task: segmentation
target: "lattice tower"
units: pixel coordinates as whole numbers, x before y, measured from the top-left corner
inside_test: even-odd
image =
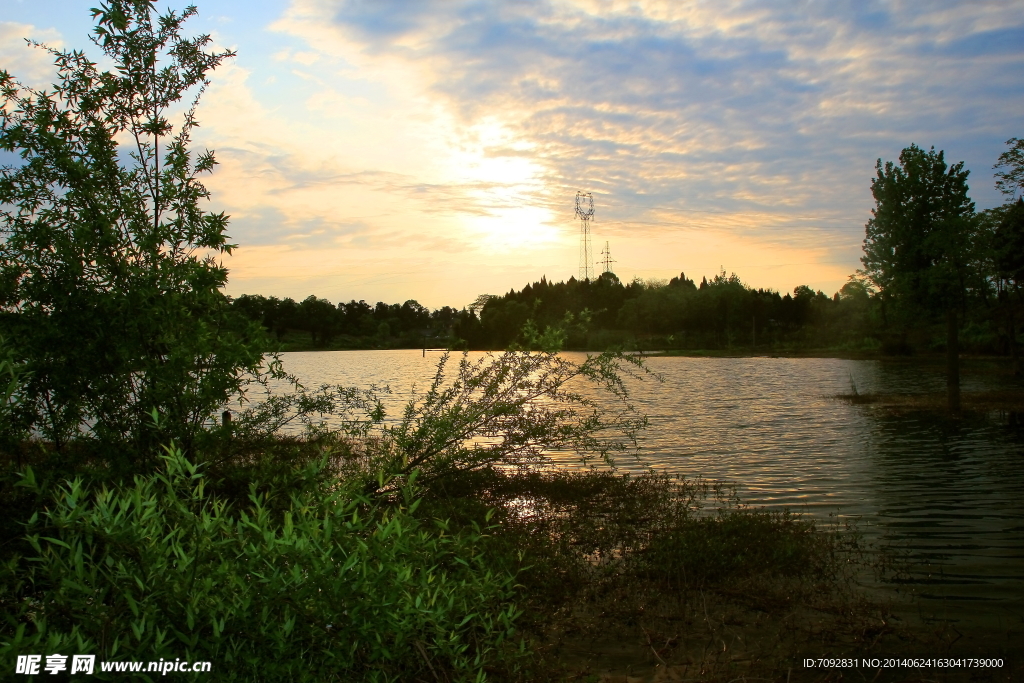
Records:
[[[616,261],[610,257],[610,250],[609,243],[606,241],[605,247],[601,253],[603,257],[601,262],[599,262],[603,264],[603,273],[612,273],[611,264]]]
[[[579,264],[579,280],[586,280],[592,279],[594,273],[590,229],[590,222],[594,214],[594,205],[591,193],[577,192],[575,202],[575,214],[581,221]]]

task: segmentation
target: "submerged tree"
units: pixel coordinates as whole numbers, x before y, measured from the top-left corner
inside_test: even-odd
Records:
[[[232,312],[222,291],[228,273],[216,258],[230,252],[225,214],[205,212],[199,205],[210,195],[197,176],[211,171],[216,162],[210,150],[194,155],[189,149],[199,97],[208,84],[207,75],[234,52],[207,52],[210,36],[182,37],[181,27],[197,8],[157,15],[152,0],[113,0],[92,12],[97,21],[93,41],[115,65],[115,71],[102,71],[80,51],[61,51],[33,43],[53,55],[58,75],[53,91],[28,89],[6,72],[0,72],[0,148],[20,155],[21,163],[0,169],[0,307],[0,327],[18,361],[24,361],[27,379],[21,393],[22,422],[59,448],[87,433],[106,444],[121,444],[120,452],[152,453],[154,444],[173,438],[188,450],[210,416],[260,368],[262,356],[256,329]]]
[[[899,163],[876,161],[877,176],[870,187],[877,204],[866,226],[863,262],[866,274],[880,290],[884,299],[925,315],[945,312],[947,328],[947,382],[950,410],[959,410],[959,329],[956,310],[963,305],[970,278],[969,269],[973,259],[975,223],[974,204],[968,197],[967,172],[962,161],[947,168],[943,152],[932,149],[927,152],[912,144],[900,154]]]

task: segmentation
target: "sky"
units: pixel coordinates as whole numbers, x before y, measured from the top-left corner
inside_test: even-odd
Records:
[[[593,193],[595,211],[591,226],[595,262],[607,242],[619,279],[665,280],[684,272],[693,279],[734,271],[747,285],[789,292],[802,283],[832,294],[858,269],[865,226],[874,203],[869,189],[877,159],[895,160],[910,143],[944,150],[948,162],[964,161],[978,210],[1000,205],[992,168],[1010,137],[1024,137],[1024,0],[881,2],[870,0],[735,1],[621,0],[196,0],[199,10],[185,31],[211,34],[214,44],[238,55],[217,70],[199,108],[196,147],[214,149],[219,165],[204,181],[213,195],[207,208],[231,215],[228,294],[398,302],[414,299],[431,308],[469,305],[480,294],[501,294],[542,278],[562,281],[579,273],[580,224],[573,214],[577,191]],[[0,0],[0,66],[35,88],[52,82],[52,57],[24,43],[25,37],[102,57],[90,40],[92,0]],[[159,0],[161,10],[185,6]]]

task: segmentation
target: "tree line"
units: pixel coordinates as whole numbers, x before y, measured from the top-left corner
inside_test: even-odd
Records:
[[[311,295],[299,303],[293,299],[244,294],[232,300],[231,306],[250,320],[260,323],[269,337],[286,348],[418,348],[426,343],[476,349],[503,349],[524,342],[524,330],[531,324],[535,329],[564,328],[569,347],[593,349],[615,346],[657,345],[662,347],[713,349],[793,343],[830,343],[856,337],[868,315],[868,292],[862,282],[850,282],[832,298],[803,284],[791,294],[746,287],[735,273],[727,277],[724,272],[697,284],[683,274],[667,282],[635,280],[625,285],[611,272],[593,280],[550,282],[545,278],[502,296],[482,295],[473,306],[459,309],[447,306],[432,311],[412,299],[402,304],[377,303],[374,307],[364,301],[333,302]]]
[[[566,282],[550,283],[544,278],[520,290],[489,299],[481,312],[481,340],[484,346],[495,347],[516,342],[528,320],[542,329],[560,324],[568,314],[575,323],[568,327],[568,346],[591,349],[612,346],[631,348],[708,349],[768,348],[783,345],[807,347],[842,344],[860,344],[871,314],[867,289],[861,282],[850,282],[832,297],[804,285],[795,288],[793,294],[746,286],[737,275],[722,272],[697,284],[683,273],[666,282],[636,280],[624,285],[613,273],[605,273],[594,281],[570,279]]]
[[[286,349],[313,348],[417,348],[427,344],[450,344],[466,337],[476,338],[475,329],[480,323],[475,311],[468,309],[460,310],[447,306],[432,311],[412,299],[398,305],[378,302],[373,307],[364,300],[334,303],[329,300],[311,295],[299,303],[290,298],[245,294],[233,299],[232,308],[252,321],[260,323],[267,334],[280,346]]]

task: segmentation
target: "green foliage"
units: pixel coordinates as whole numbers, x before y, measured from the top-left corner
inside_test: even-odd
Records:
[[[1017,375],[1021,372],[1018,345],[1019,310],[1024,299],[1022,288],[1024,284],[1024,199],[1019,198],[1014,202],[985,211],[981,217],[985,235],[988,242],[989,271],[993,273],[998,291],[999,311],[1002,315],[996,321],[1001,333],[996,335],[996,346],[1009,351],[1014,360],[1014,371]]]
[[[947,167],[943,152],[925,151],[912,144],[900,154],[899,163],[876,161],[877,176],[871,183],[876,205],[866,226],[863,262],[866,274],[886,299],[911,309],[926,311],[945,310],[961,301],[971,281],[970,268],[977,244],[973,202],[968,198],[967,171],[963,169],[963,162]]]
[[[678,520],[672,527],[654,536],[642,557],[638,558],[637,570],[652,578],[691,588],[734,582],[753,577],[826,575],[831,568],[829,552],[822,552],[830,540],[820,535],[812,522],[800,519],[785,511],[756,511],[744,510]]]
[[[443,355],[428,391],[411,399],[397,424],[379,424],[366,432],[365,445],[368,470],[406,476],[419,469],[426,480],[496,464],[515,468],[545,462],[550,451],[565,451],[578,454],[584,460],[595,457],[611,462],[615,455],[637,449],[637,435],[646,425],[646,417],[638,413],[629,401],[629,393],[622,376],[638,377],[647,372],[640,359],[616,353],[599,354],[578,363],[551,352],[533,352],[512,350],[495,357],[487,355],[473,362],[465,354],[449,378],[449,354]],[[600,388],[612,404],[600,405],[581,391],[581,383]]]
[[[589,310],[585,309],[576,315],[568,311],[558,324],[546,325],[541,329],[531,317],[524,325],[517,341],[522,343],[514,343],[510,346],[515,349],[523,349],[533,351],[540,351],[550,354],[563,350],[567,341],[571,335],[584,335],[591,320],[592,316]],[[535,303],[535,307],[540,303],[538,299]]]
[[[1024,283],[1024,199],[1019,199],[1004,209],[994,233],[994,263],[996,272],[999,277],[1012,282],[1018,287]]]
[[[994,174],[997,178],[996,187],[1003,193],[1013,198],[1019,191],[1024,190],[1024,139],[1013,137],[1005,142],[1010,148],[1000,155],[994,168],[1003,168],[1008,169]]]
[[[232,308],[251,320],[262,324],[266,332],[275,335],[281,350],[305,350],[311,348],[421,348],[424,344],[454,346],[465,343],[470,339],[476,345],[478,320],[475,314],[465,309],[460,311],[448,306],[430,311],[414,300],[389,305],[381,302],[372,307],[364,301],[339,302],[336,306],[326,299],[309,296],[299,304],[290,298],[280,299],[255,295],[243,295],[232,301]]]
[[[160,471],[124,487],[91,489],[76,479],[58,488],[50,505],[28,522],[30,556],[12,559],[6,566],[7,589],[0,600],[5,622],[0,654],[6,662],[21,653],[90,652],[100,660],[211,660],[217,680],[274,681],[375,681],[423,679],[483,680],[485,671],[505,656],[519,611],[513,603],[514,575],[492,569],[481,551],[484,533],[473,525],[455,532],[446,521],[429,521],[418,514],[413,475],[398,491],[398,505],[376,506],[348,485],[326,484],[322,463],[306,472],[307,486],[281,505],[276,492],[251,492],[246,504],[233,507],[208,493],[206,477],[177,450],[169,449]],[[27,471],[21,486],[35,488],[33,472]]]
[[[27,430],[18,423],[17,411],[21,398],[20,392],[25,380],[23,364],[17,362],[12,351],[7,345],[4,338],[0,335],[0,447],[9,452],[19,444],[27,434]]]
[[[157,17],[149,0],[114,0],[93,11],[97,21],[94,40],[117,69],[103,72],[81,52],[49,49],[58,70],[54,91],[35,91],[20,84],[7,72],[0,72],[0,148],[20,155],[21,163],[0,169],[0,324],[15,357],[28,371],[20,405],[22,420],[59,450],[86,432],[104,444],[105,454],[129,451],[142,458],[173,437],[187,449],[215,410],[244,387],[248,373],[258,372],[262,356],[257,330],[230,311],[221,291],[228,273],[215,259],[232,250],[225,234],[227,216],[199,208],[209,193],[197,177],[212,170],[216,161],[209,150],[194,156],[189,148],[199,96],[208,83],[207,75],[233,53],[205,51],[210,36],[182,37],[182,23],[197,12],[194,7]],[[155,408],[163,416],[158,429],[148,417]],[[188,93],[195,95],[189,107],[180,105]]]

